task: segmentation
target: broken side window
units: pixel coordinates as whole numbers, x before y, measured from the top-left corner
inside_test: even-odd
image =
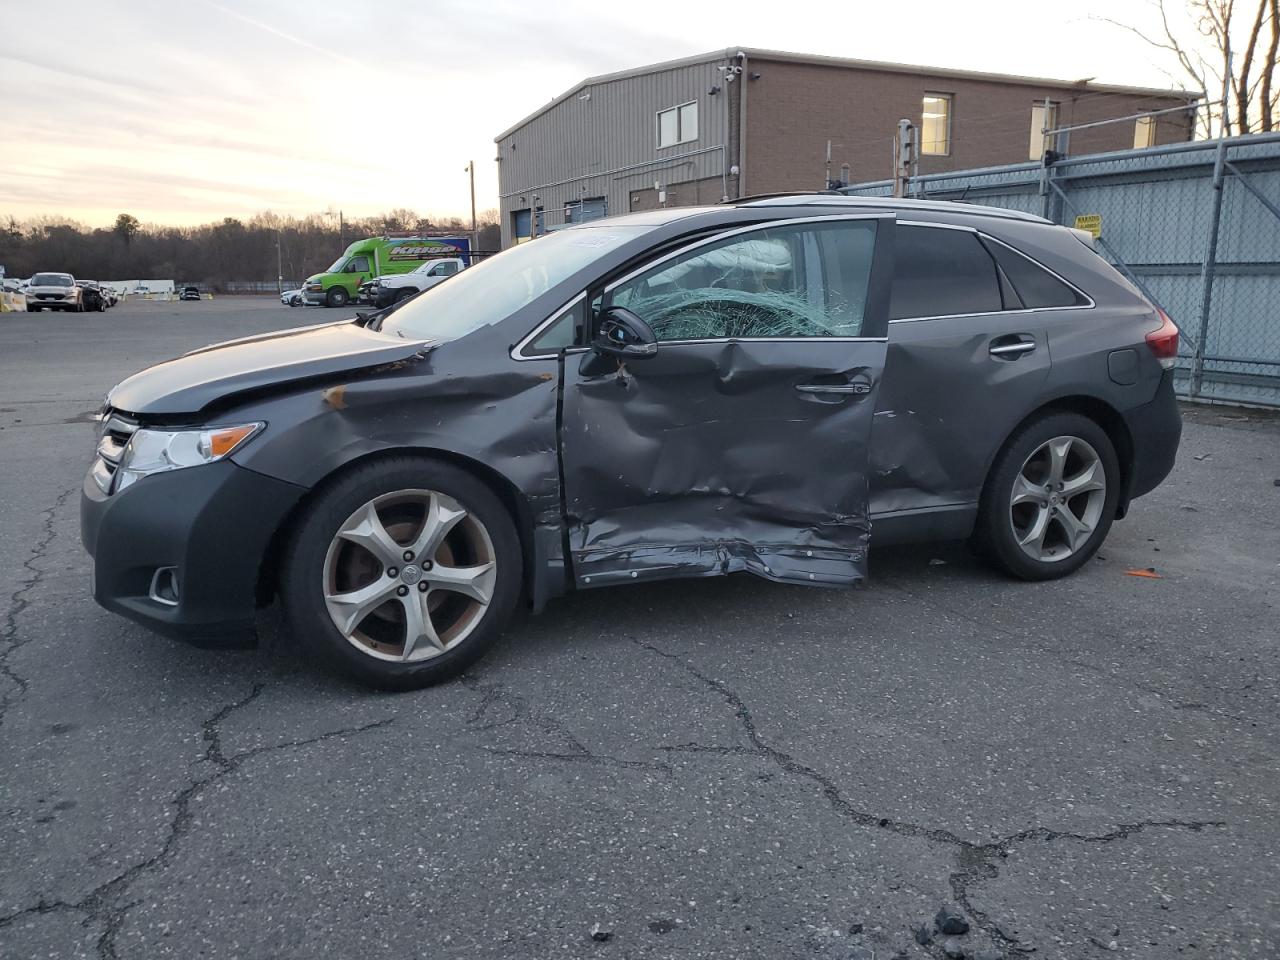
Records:
[[[599,309],[617,305],[634,311],[651,325],[660,341],[722,339],[821,337],[856,337],[860,334],[875,241],[876,221],[867,219],[762,228],[697,246],[614,288],[605,295]]]

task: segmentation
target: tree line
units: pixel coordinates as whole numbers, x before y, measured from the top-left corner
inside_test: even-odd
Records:
[[[429,235],[469,236],[470,225],[458,218],[429,219],[403,208],[378,216],[344,220],[337,214],[315,214],[300,218],[264,212],[245,220],[229,217],[215,223],[183,228],[142,223],[127,212],[119,215],[112,226],[94,228],[62,218],[44,216],[22,222],[10,216],[0,228],[0,261],[9,277],[28,277],[40,271],[63,271],[88,280],[171,279],[178,283],[195,283],[216,291],[230,282],[261,282],[274,284],[277,276],[277,242],[281,272],[286,281],[299,281],[328,267],[354,239],[396,231],[413,231]],[[487,211],[479,220],[477,251],[496,251],[501,247],[497,211]]]

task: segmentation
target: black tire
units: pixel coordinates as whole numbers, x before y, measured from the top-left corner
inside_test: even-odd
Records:
[[[294,525],[280,575],[280,591],[285,619],[300,645],[338,675],[383,690],[408,690],[424,687],[456,676],[481,657],[499,637],[519,598],[523,575],[522,551],[514,522],[503,504],[486,485],[459,467],[426,457],[396,456],[355,467],[319,489]],[[326,610],[323,587],[326,555],[337,531],[352,513],[382,494],[415,489],[430,489],[453,498],[481,523],[491,539],[497,564],[492,598],[481,619],[458,644],[423,661],[387,661],[362,651],[339,631]]]
[[[28,303],[26,307],[27,312],[40,312],[41,308],[34,306]]]
[[[1088,562],[1105,539],[1115,516],[1121,489],[1121,472],[1113,444],[1107,434],[1095,421],[1075,412],[1047,413],[1024,425],[1008,439],[993,463],[981,496],[973,544],[978,553],[1007,574],[1020,579],[1034,581],[1054,579],[1069,575]],[[1106,487],[1101,514],[1088,538],[1070,556],[1054,561],[1036,560],[1023,551],[1015,537],[1009,506],[1014,484],[1024,465],[1036,450],[1056,437],[1074,437],[1084,441],[1096,451],[1104,469]]]
[[[410,288],[406,288],[397,292],[393,302],[398,303],[408,299],[416,295],[420,291]]]
[[[335,286],[330,288],[326,295],[326,307],[343,307],[348,303],[350,298],[346,288],[339,286]]]

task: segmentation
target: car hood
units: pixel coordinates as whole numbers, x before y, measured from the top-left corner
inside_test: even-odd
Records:
[[[212,345],[141,371],[114,387],[107,398],[107,407],[138,415],[195,414],[234,395],[311,379],[346,373],[425,356],[434,344],[427,340],[408,340],[366,329],[355,321],[345,321],[250,337]]]

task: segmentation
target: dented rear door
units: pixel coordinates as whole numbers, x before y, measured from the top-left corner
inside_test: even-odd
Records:
[[[717,575],[742,571],[784,582],[844,585],[865,577],[870,526],[868,516],[868,448],[876,396],[884,368],[894,223],[891,215],[806,218],[738,228],[669,253],[588,296],[590,321],[610,306],[624,306],[650,323],[660,340],[655,357],[627,362],[590,352],[565,357],[561,444],[568,545],[578,586],[660,578]]]

